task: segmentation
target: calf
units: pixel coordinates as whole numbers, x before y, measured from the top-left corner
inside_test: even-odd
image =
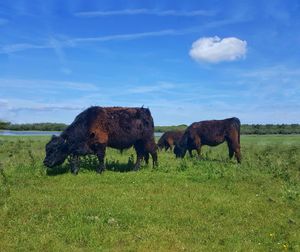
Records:
[[[158,145],[159,149],[161,149],[162,151],[163,147],[166,151],[169,149],[173,150],[172,149],[174,145],[175,146],[179,141],[183,135],[184,131],[168,131],[164,133],[160,138],[157,145]]]

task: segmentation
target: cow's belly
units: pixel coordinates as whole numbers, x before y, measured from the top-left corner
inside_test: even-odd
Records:
[[[216,146],[224,142],[225,140],[224,136],[215,136],[213,137],[205,137],[201,138],[201,142],[203,145]]]
[[[135,139],[113,139],[109,141],[108,142],[108,147],[109,147],[117,149],[126,149],[132,147],[133,145],[137,140]]]

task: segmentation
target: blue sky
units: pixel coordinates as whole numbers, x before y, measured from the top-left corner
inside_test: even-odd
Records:
[[[243,123],[300,123],[300,4],[299,0],[265,1],[108,1],[10,1],[0,0],[0,119],[7,120],[15,123],[32,122],[59,122],[70,123],[79,112],[92,105],[105,106],[142,106],[150,108],[156,125],[173,125],[209,119],[219,119],[235,116],[240,118]]]

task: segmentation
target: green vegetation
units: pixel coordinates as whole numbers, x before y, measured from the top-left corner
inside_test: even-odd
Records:
[[[255,124],[251,125],[247,124],[243,124],[241,127],[241,134],[258,134],[262,135],[269,134],[300,134],[300,125],[298,124],[264,124],[266,125]]]
[[[9,122],[1,121],[0,122],[0,130],[8,130],[27,131],[60,131],[64,130],[67,126],[66,124],[60,123],[37,123],[17,124],[13,124]]]
[[[179,161],[169,152],[159,152],[159,166],[155,169],[145,165],[139,172],[128,172],[133,166],[134,153],[132,149],[125,151],[122,155],[118,150],[108,149],[106,158],[108,170],[99,176],[95,171],[97,160],[92,157],[82,158],[79,176],[70,175],[67,162],[56,169],[46,171],[42,163],[44,156],[44,146],[50,137],[0,137],[0,251],[163,251],[300,251],[300,135],[272,136],[243,136],[241,140],[243,159],[241,166],[228,159],[226,144],[211,148],[204,146],[202,160],[187,157]]]
[[[155,132],[160,132],[162,133],[168,131],[182,131],[186,129],[187,127],[187,125],[183,124],[182,125],[174,126],[155,126]]]
[[[264,124],[266,125],[260,124],[242,124],[241,127],[241,134],[248,134],[246,135],[253,134],[257,135],[276,134],[300,134],[300,125],[298,124]],[[185,130],[188,126],[183,124],[184,125],[172,126],[156,126],[155,129],[156,132],[161,132],[181,130]]]
[[[258,124],[243,124],[241,127],[241,134],[257,134],[261,135],[270,134],[300,134],[300,124],[264,124],[266,125]],[[21,131],[28,130],[51,131],[63,131],[68,125],[61,123],[43,123],[21,124],[13,124],[9,122],[1,121],[0,119],[0,130],[17,130]],[[155,132],[162,132],[178,130],[185,130],[187,127],[187,125],[183,124],[182,125],[172,126],[155,126]]]

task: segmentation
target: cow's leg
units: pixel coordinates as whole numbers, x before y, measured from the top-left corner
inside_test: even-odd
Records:
[[[171,138],[168,143],[169,145],[170,151],[173,152],[173,150],[174,142]]]
[[[236,158],[238,163],[241,163],[241,156],[240,149],[240,145],[238,141],[237,137],[232,137],[228,139],[226,139],[227,141],[229,152],[229,157],[232,158],[234,154]]]
[[[238,143],[232,143],[231,146],[232,147],[228,149],[233,152],[238,163],[241,163],[241,159],[240,146]]]
[[[134,166],[134,170],[133,168],[134,171],[140,170],[139,169],[141,165],[141,161],[143,158],[143,152],[136,151],[137,155],[137,160]]]
[[[172,151],[172,145],[171,147],[170,141],[167,141],[166,143],[167,147],[166,151],[167,150],[171,149],[169,150]]]
[[[157,166],[158,165],[157,152],[157,148],[154,138],[153,138],[149,140],[144,144],[144,148],[147,153],[150,153],[153,161],[153,168]]]
[[[135,151],[136,149],[137,158],[136,162],[134,166],[134,171],[135,171],[139,170],[141,163],[141,162],[143,158],[145,153],[144,148],[144,147],[141,141],[139,141],[134,144]]]
[[[197,152],[197,156],[200,160],[201,156],[201,145],[202,147],[201,142],[201,140],[199,136],[197,135],[195,135],[193,141],[194,139],[194,146]]]
[[[168,144],[166,140],[164,140],[163,143],[163,147],[166,152],[168,149]]]
[[[188,149],[189,154],[191,158],[193,157],[192,150],[193,149]]]
[[[234,150],[231,143],[228,141],[227,142],[228,147],[229,155],[230,160],[232,158],[234,154]]]
[[[156,151],[152,151],[151,153],[150,151],[153,162],[153,168],[157,166],[158,166],[157,156],[157,152]]]
[[[79,157],[76,155],[72,155],[70,159],[71,172],[73,175],[77,175],[79,171]]]
[[[236,158],[238,163],[241,163],[241,158],[240,145],[238,145],[235,149],[234,154],[235,152],[235,156]]]
[[[99,166],[98,166],[96,171],[100,174],[101,173],[105,170],[105,165],[104,160],[105,156],[106,146],[104,145],[97,145],[97,149],[96,154],[99,162]]]
[[[144,159],[146,164],[148,165],[149,161],[149,153],[147,152],[145,153],[144,154]]]

